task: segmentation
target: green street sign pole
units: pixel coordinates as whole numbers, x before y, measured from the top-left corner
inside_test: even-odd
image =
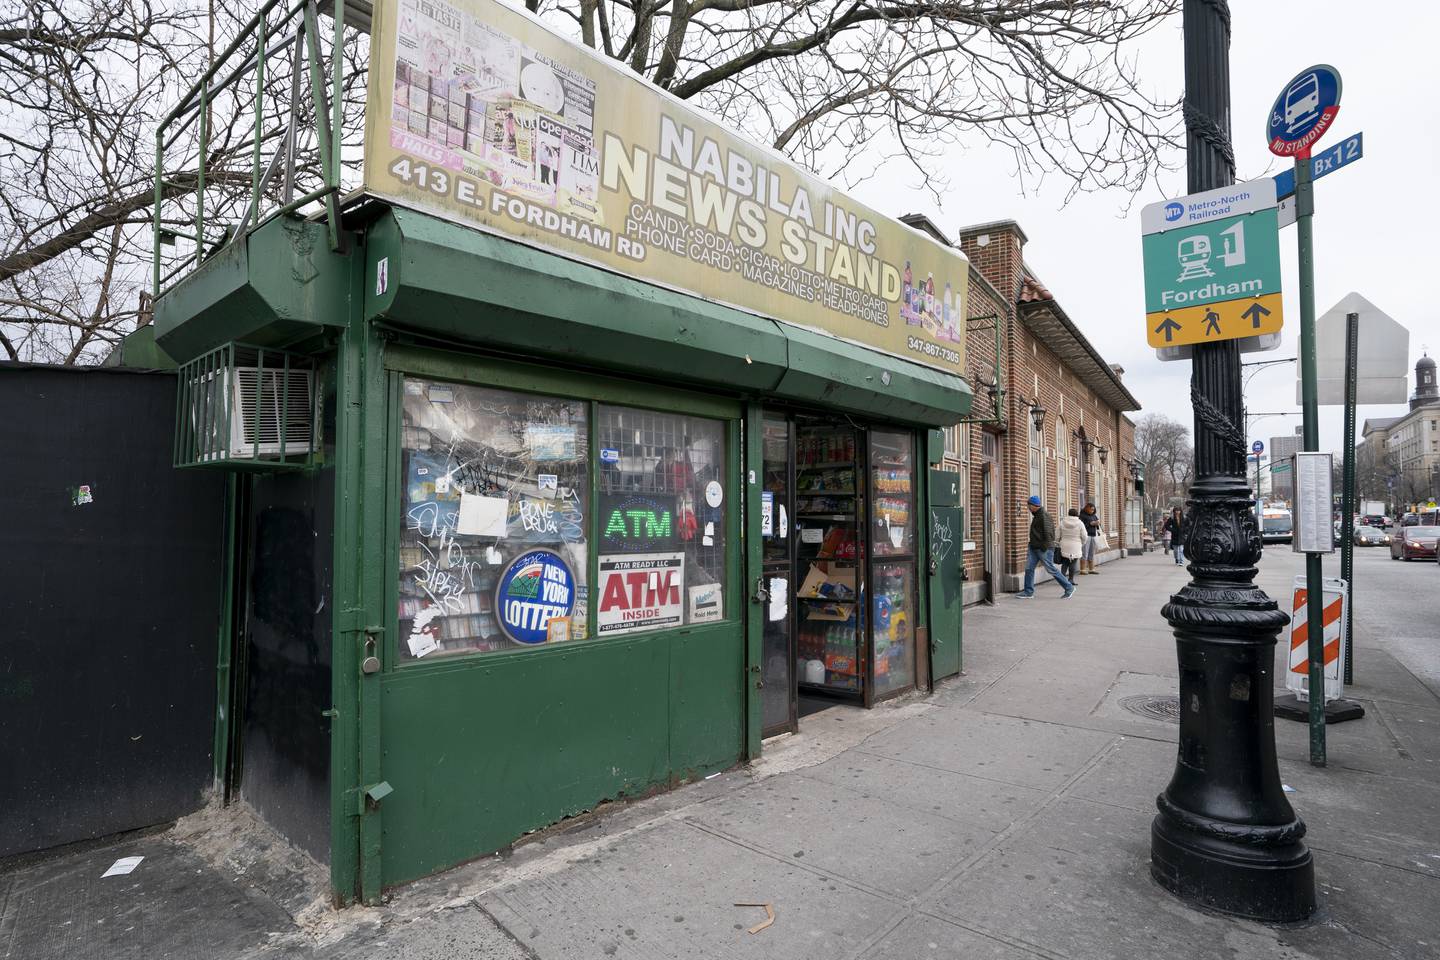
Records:
[[[1309,158],[1295,160],[1296,192],[1295,196],[1300,280],[1300,358],[1302,389],[1303,447],[1306,452],[1319,452],[1315,305],[1314,304],[1313,213],[1314,206],[1312,173]],[[1326,766],[1326,743],[1324,681],[1323,573],[1321,554],[1306,552],[1308,686],[1309,698],[1310,761],[1313,766]]]
[[[1349,311],[1346,318],[1346,350],[1345,359],[1344,454],[1342,490],[1341,577],[1347,584],[1348,594],[1345,604],[1345,650],[1343,666],[1343,683],[1348,686],[1353,683],[1353,651],[1354,647],[1353,614],[1355,593],[1353,574],[1353,516],[1355,508],[1355,447],[1357,387],[1358,313]]]

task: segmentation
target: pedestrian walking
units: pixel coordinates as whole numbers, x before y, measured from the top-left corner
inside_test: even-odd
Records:
[[[1071,508],[1067,516],[1061,519],[1058,530],[1060,545],[1059,550],[1062,558],[1062,569],[1068,579],[1075,580],[1077,565],[1080,573],[1084,573],[1083,558],[1086,541],[1088,537],[1082,515],[1078,510]]]
[[[1015,595],[1017,599],[1031,599],[1035,594],[1035,567],[1042,564],[1064,590],[1062,599],[1069,599],[1075,591],[1075,584],[1056,567],[1050,555],[1056,541],[1056,527],[1054,522],[1043,508],[1039,496],[1031,496],[1026,503],[1032,516],[1029,534],[1023,590]]]
[[[1168,524],[1168,517],[1161,521],[1159,525],[1161,538],[1165,554],[1169,555],[1171,547],[1171,536]]]
[[[1164,528],[1173,549],[1176,565],[1184,565],[1183,522],[1182,513],[1179,507],[1174,507],[1171,515],[1165,522]]]
[[[1088,502],[1078,515],[1084,527],[1085,535],[1079,567],[1082,574],[1096,574],[1096,555],[1098,539],[1100,531],[1100,522],[1094,502]]]

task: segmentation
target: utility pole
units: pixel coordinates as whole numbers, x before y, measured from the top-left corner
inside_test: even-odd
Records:
[[[1239,341],[1228,340],[1194,346],[1191,388],[1194,422],[1196,474],[1183,527],[1191,581],[1162,608],[1176,638],[1181,710],[1177,763],[1171,781],[1157,800],[1159,812],[1152,825],[1152,875],[1159,884],[1198,906],[1267,921],[1293,921],[1309,916],[1316,907],[1312,858],[1302,839],[1306,830],[1282,791],[1275,755],[1272,674],[1276,639],[1290,619],[1254,582],[1261,543],[1247,479]],[[1230,140],[1229,48],[1231,18],[1227,0],[1185,0],[1183,8],[1188,184],[1190,194],[1233,184],[1234,158]]]
[[[1354,590],[1353,571],[1353,516],[1355,509],[1355,452],[1358,335],[1359,317],[1358,312],[1348,312],[1346,319],[1345,389],[1341,541],[1341,578],[1348,585],[1349,595],[1345,609],[1347,642],[1343,667],[1343,684],[1353,684],[1353,651],[1355,644],[1353,625]]]

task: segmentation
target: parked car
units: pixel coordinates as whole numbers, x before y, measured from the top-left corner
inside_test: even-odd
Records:
[[[1391,538],[1390,549],[1392,559],[1435,559],[1437,555],[1436,544],[1440,534],[1440,526],[1416,526],[1399,526]]]
[[[1357,525],[1353,528],[1352,541],[1356,546],[1372,546],[1387,545],[1391,542],[1391,538],[1384,529],[1376,526]]]

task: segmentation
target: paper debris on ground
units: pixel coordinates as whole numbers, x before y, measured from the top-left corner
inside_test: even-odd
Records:
[[[113,876],[126,875],[132,872],[144,858],[143,856],[122,857],[115,861],[107,871],[102,875],[102,879]]]
[[[747,932],[753,935],[770,926],[775,922],[776,916],[772,904],[768,903],[735,903],[734,906],[741,907],[759,907],[764,909],[766,913],[766,919],[756,925],[749,928]]]

